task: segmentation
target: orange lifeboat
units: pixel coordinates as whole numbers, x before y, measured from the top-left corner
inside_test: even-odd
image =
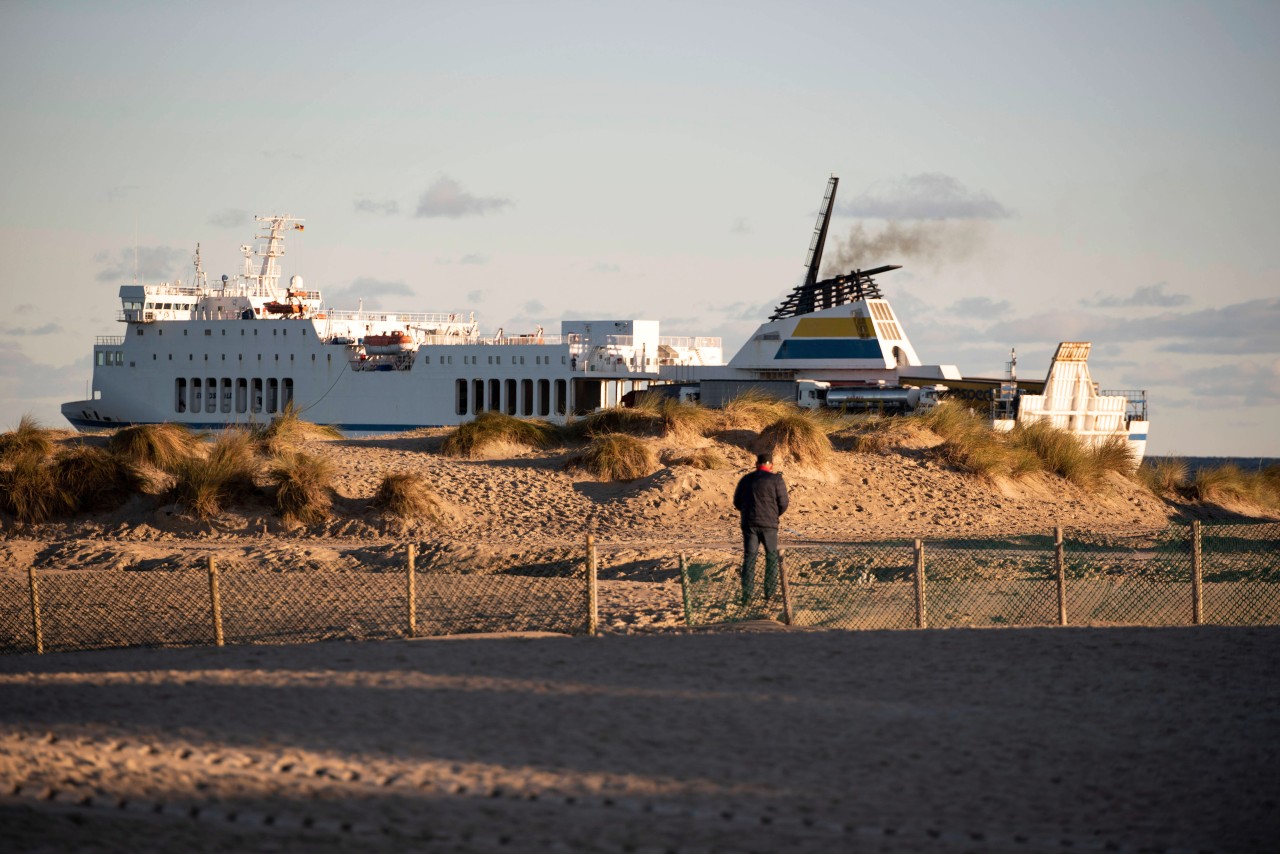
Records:
[[[365,353],[372,355],[390,355],[413,350],[413,340],[408,334],[402,331],[395,331],[387,334],[373,334],[365,336],[364,341]]]

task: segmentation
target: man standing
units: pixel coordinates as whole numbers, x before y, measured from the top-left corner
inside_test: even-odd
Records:
[[[750,601],[754,584],[754,567],[759,546],[763,545],[766,558],[764,583],[767,601],[772,599],[776,591],[777,583],[779,517],[787,510],[789,502],[788,492],[783,476],[772,471],[772,453],[764,452],[757,455],[757,469],[742,477],[737,485],[734,496],[734,506],[740,513],[744,545],[744,558],[741,572],[742,588],[742,604],[746,604]]]

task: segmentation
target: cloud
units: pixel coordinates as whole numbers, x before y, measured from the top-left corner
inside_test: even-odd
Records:
[[[109,202],[114,202],[141,188],[140,185],[118,185],[108,188],[106,196]]]
[[[485,299],[485,291],[478,289],[467,292],[466,298],[469,303],[482,303]]]
[[[6,327],[0,328],[0,334],[11,336],[41,336],[59,333],[62,331],[62,327],[55,323],[48,323],[41,326],[32,328],[22,327]]]
[[[222,228],[238,228],[249,225],[252,221],[251,215],[247,210],[229,208],[210,215],[207,219],[208,224]]]
[[[34,305],[29,303],[24,303],[17,306],[13,309],[13,313],[19,315],[25,315],[31,313],[34,309]]]
[[[997,302],[985,297],[968,297],[956,301],[947,309],[953,316],[986,319],[1009,313],[1010,304],[1007,300]]]
[[[1119,297],[1112,295],[1098,295],[1093,301],[1081,300],[1082,304],[1100,307],[1153,307],[1170,308],[1190,303],[1191,297],[1185,294],[1164,293],[1167,282],[1161,282],[1153,285],[1138,287],[1129,297]]]
[[[523,305],[522,309],[525,314],[532,316],[542,315],[546,310],[545,305],[539,301],[535,300],[530,300]]]
[[[388,307],[383,302],[383,297],[416,297],[415,292],[403,282],[389,282],[367,277],[362,277],[355,280],[347,287],[328,290],[325,294],[325,303],[337,309],[355,310],[363,299],[363,309],[368,310],[384,310]]]
[[[736,217],[733,221],[730,227],[730,233],[735,234],[743,235],[752,233],[753,230],[746,218],[742,217]]]
[[[488,263],[489,259],[488,256],[473,253],[462,256],[459,260],[459,264],[470,265],[482,265]]]
[[[1280,358],[1266,361],[1249,360],[1233,363],[1228,367],[1209,367],[1187,371],[1182,379],[1189,389],[1193,399],[1236,399],[1245,406],[1271,405],[1280,402]]]
[[[173,280],[183,264],[188,258],[190,253],[186,250],[163,246],[149,246],[121,249],[113,260],[108,252],[99,252],[94,257],[94,262],[106,265],[96,275],[97,280],[105,282],[117,282],[121,280],[132,280],[135,272],[135,252],[136,256],[136,271],[139,282],[152,282]]]
[[[962,185],[956,178],[940,173],[922,173],[879,182],[852,199],[836,206],[837,213],[844,216],[896,220],[995,219],[1008,218],[1012,212],[984,191],[972,191]]]
[[[472,215],[480,215],[501,209],[512,204],[509,199],[498,197],[478,197],[464,191],[457,181],[447,176],[442,176],[421,195],[415,215],[420,218],[442,217],[455,218]]]
[[[356,199],[353,204],[356,212],[376,214],[386,216],[394,215],[399,213],[399,203],[394,200],[378,201],[365,198],[360,199]]]
[[[620,267],[615,264],[611,264],[604,262],[597,262],[589,269],[593,272],[608,273],[616,273],[620,272]]]

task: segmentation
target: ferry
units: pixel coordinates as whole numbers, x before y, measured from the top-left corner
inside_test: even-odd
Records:
[[[659,321],[635,318],[564,320],[555,335],[540,327],[521,333],[483,332],[473,312],[393,312],[331,307],[296,274],[282,288],[280,265],[287,237],[305,228],[303,220],[288,215],[258,216],[254,243],[242,245],[243,272],[210,285],[196,249],[191,282],[121,285],[118,316],[125,334],[97,338],[90,397],[62,404],[64,418],[86,432],[142,423],[177,422],[202,431],[265,422],[290,406],[308,420],[359,435],[458,425],[487,410],[562,423],[598,409],[623,405],[633,394],[656,388],[795,388],[810,394],[801,406],[857,397],[857,390],[929,388],[927,400],[950,386],[975,385],[951,365],[923,365],[874,277],[900,268],[887,266],[819,280],[818,273],[839,179],[830,177],[806,260],[804,278],[726,364],[720,337],[661,336]],[[995,427],[1045,417],[1093,442],[1123,434],[1139,458],[1146,445],[1145,397],[1140,419],[1131,402],[1099,393],[1083,365],[1088,345],[1058,355],[1048,384],[975,381],[991,400]],[[1054,370],[1069,363],[1082,366],[1054,383]]]

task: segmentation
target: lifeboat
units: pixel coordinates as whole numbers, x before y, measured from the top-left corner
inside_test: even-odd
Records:
[[[304,314],[305,308],[302,304],[296,303],[282,303],[277,301],[265,302],[264,309],[268,314],[277,315],[295,316]]]
[[[395,331],[387,334],[373,334],[365,336],[364,341],[365,352],[370,355],[393,355],[399,353],[414,350],[413,339],[408,334],[402,331]]]

